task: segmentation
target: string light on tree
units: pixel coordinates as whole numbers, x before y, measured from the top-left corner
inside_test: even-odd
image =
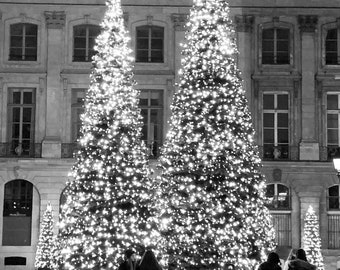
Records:
[[[318,270],[324,270],[323,257],[321,251],[321,241],[319,233],[319,225],[317,217],[314,210],[312,206],[309,206],[305,216],[304,224],[304,228],[303,247],[306,252],[306,255],[309,262],[317,267]]]
[[[147,166],[146,148],[141,139],[142,120],[138,106],[139,91],[134,88],[135,83],[133,79],[131,51],[128,46],[129,40],[129,33],[125,30],[120,0],[107,0],[107,9],[102,24],[102,33],[97,37],[95,49],[97,53],[93,59],[93,67],[91,75],[91,82],[85,98],[85,109],[82,118],[82,124],[79,150],[76,162],[72,170],[72,180],[68,184],[65,191],[66,201],[62,209],[60,226],[63,248],[62,253],[65,257],[64,268],[70,270],[117,269],[122,255],[127,248],[135,248],[136,243],[142,246],[155,245],[160,238],[152,219],[154,214],[151,204],[153,200],[153,184],[148,178],[149,173]]]
[[[274,248],[274,233],[270,214],[265,205],[265,180],[260,171],[261,164],[257,148],[254,142],[254,131],[244,92],[242,88],[240,75],[235,62],[236,47],[234,30],[229,15],[228,3],[224,0],[194,0],[187,25],[186,39],[183,46],[182,59],[182,67],[177,91],[174,96],[170,126],[160,159],[160,166],[163,171],[160,187],[159,204],[162,232],[168,243],[167,247],[170,258],[178,264],[176,269],[195,268],[205,268],[220,269],[229,264],[233,265],[238,269],[252,269],[266,252]]]
[[[40,269],[53,269],[53,264],[54,256],[53,258],[54,238],[54,231],[53,233],[54,225],[52,207],[50,203],[48,203],[45,211],[43,217],[41,225],[40,234],[36,253],[35,262],[35,268]]]

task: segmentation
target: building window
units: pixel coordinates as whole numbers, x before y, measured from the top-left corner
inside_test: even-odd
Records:
[[[32,212],[32,207],[33,185],[27,181],[23,180],[14,180],[9,182],[5,185],[4,194],[3,224],[3,234],[2,244],[5,246],[29,246],[31,243],[31,234]]]
[[[273,218],[273,224],[275,232],[275,242],[276,242],[278,246],[284,246],[291,247],[291,237],[292,233],[291,220],[291,214],[289,213],[271,213],[271,214]]]
[[[339,126],[340,116],[339,118],[340,112],[340,94],[336,93],[335,94],[331,93],[333,94],[327,94],[327,143],[329,159],[339,146],[340,138]]]
[[[9,145],[9,150],[11,155],[22,156],[32,156],[34,153],[34,127],[35,105],[35,93],[34,89],[12,88],[9,89],[8,112],[8,123]]]
[[[266,28],[262,30],[262,64],[281,65],[286,64],[290,64],[290,29],[286,28],[277,28]]]
[[[136,28],[136,62],[150,62],[157,63],[164,62],[164,56],[163,58],[164,50],[164,28],[157,26],[141,26]]]
[[[141,112],[143,119],[142,138],[145,142],[149,151],[149,156],[154,158],[158,156],[160,147],[162,145],[163,133],[163,112],[164,108],[163,103],[163,91],[159,90],[142,90],[140,97],[140,103]]]
[[[81,118],[82,113],[83,115],[84,109],[85,89],[72,89],[72,103],[71,107],[72,115],[72,140],[73,142],[77,142],[77,140],[80,136],[80,131],[82,123]]]
[[[101,30],[99,26],[95,25],[77,25],[79,26],[74,26],[73,31],[74,39],[73,58],[73,62],[89,62],[92,60],[92,56],[95,55],[96,51],[94,50],[95,40],[98,35],[99,35],[100,31]]]
[[[340,47],[338,46],[339,42],[338,43],[339,35],[339,30],[338,28],[335,28],[327,30],[327,33],[325,43],[325,59],[326,65],[338,65],[339,63],[339,53]]]
[[[37,37],[38,29],[37,25],[33,24],[25,23],[18,23],[10,25],[10,43],[9,60],[14,61],[37,61]]]
[[[289,191],[289,188],[284,185],[280,184],[268,184],[266,188],[266,195],[267,205],[269,209],[274,210],[290,210],[291,208],[291,199]]]
[[[327,197],[328,203],[328,210],[340,210],[339,203],[340,194],[339,185],[335,185],[329,188],[328,189],[328,199]]]
[[[264,93],[263,96],[263,138],[264,158],[269,159],[273,159],[277,160],[282,159],[288,159],[289,153],[289,131],[288,127],[289,123],[288,102],[288,94],[284,93]]]

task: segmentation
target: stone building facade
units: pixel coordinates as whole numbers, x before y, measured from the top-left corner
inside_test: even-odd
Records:
[[[256,131],[256,138],[263,161],[263,170],[268,182],[267,195],[274,220],[280,252],[284,258],[291,248],[300,248],[302,241],[304,215],[309,205],[313,206],[319,218],[323,253],[327,270],[338,269],[337,262],[340,249],[340,231],[339,182],[331,161],[340,142],[340,3],[336,0],[230,0],[231,14],[235,24],[239,52],[238,59]],[[104,0],[0,0],[0,210],[0,269],[19,269],[32,270],[39,232],[39,223],[48,202],[52,204],[56,221],[68,173],[74,161],[72,155],[75,148],[84,92],[89,85],[90,59],[93,53],[92,46],[105,10]],[[155,164],[158,153],[168,127],[169,109],[180,64],[180,44],[184,39],[186,17],[192,4],[192,0],[122,0],[125,23],[131,34],[131,46],[135,53],[135,78],[141,91],[141,108],[145,123],[143,136],[150,150],[151,166]]]

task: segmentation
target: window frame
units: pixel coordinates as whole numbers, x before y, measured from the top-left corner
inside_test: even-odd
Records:
[[[274,192],[273,197],[278,199],[276,200],[279,201],[279,197],[280,197],[278,190],[279,190],[279,186],[281,186],[285,187],[288,191],[287,195],[285,197],[289,198],[288,199],[288,207],[281,208],[279,207],[273,207],[268,206],[269,209],[273,211],[291,211],[292,208],[291,203],[291,192],[289,187],[284,184],[280,183],[267,183],[266,185],[266,189],[269,185],[273,185],[274,187]],[[275,201],[275,200],[276,199],[272,200]],[[267,199],[267,194],[266,197]]]
[[[78,111],[80,110],[82,111],[79,115],[80,116],[84,111],[84,104],[86,92],[87,88],[72,88],[71,93],[71,142],[76,143],[77,143],[78,135],[78,126],[80,129],[82,123],[80,118],[78,118]],[[75,97],[78,93],[83,93],[84,98],[83,102],[73,102]]]
[[[34,152],[35,146],[35,130],[36,122],[35,124],[36,114],[36,89],[31,87],[8,87],[7,110],[7,141],[9,145],[8,151],[10,156],[17,156],[30,157],[34,156],[35,150]],[[12,130],[12,126],[14,122],[13,119],[13,108],[20,108],[19,132],[19,144],[22,144],[22,133],[24,122],[23,116],[23,112],[24,108],[28,108],[32,109],[31,113],[30,130],[30,139],[29,137],[30,146],[28,155],[21,155],[19,148],[17,154],[11,153],[12,149],[11,145],[13,140]],[[11,96],[14,92],[18,92],[22,94],[20,94],[20,104],[10,103]],[[26,104],[22,103],[23,101],[23,93],[28,93],[26,92],[32,93],[32,104]]]
[[[157,25],[139,25],[141,26],[136,26],[135,39],[135,62],[138,63],[146,63],[150,64],[159,63],[164,63],[165,61],[165,27]],[[157,28],[162,30],[163,34],[162,39],[162,47],[161,51],[162,55],[162,60],[160,61],[151,61],[152,59],[152,50],[153,52],[152,43],[153,40],[152,35],[152,30],[153,28],[157,29]],[[137,61],[138,57],[138,52],[142,49],[138,49],[138,41],[142,38],[138,38],[137,34],[139,28],[147,28],[148,32],[148,39],[147,37],[148,43],[148,48],[143,51],[147,50],[148,54],[148,61]],[[161,39],[159,38],[158,38],[156,39]]]
[[[266,71],[271,71],[279,69],[285,69],[283,70],[289,69],[289,70],[293,68],[295,63],[294,58],[295,51],[294,48],[294,39],[295,35],[294,30],[294,26],[291,24],[286,22],[278,21],[274,21],[272,22],[268,22],[260,24],[259,23],[258,30],[258,64],[261,70],[262,69],[266,69]],[[289,40],[288,38],[289,46],[289,53],[288,51],[289,57],[289,63],[287,64],[263,64],[262,61],[263,57],[262,56],[263,49],[262,40],[263,30],[266,29],[270,29],[272,28],[284,28],[289,29]]]
[[[148,95],[148,105],[139,105],[140,110],[147,110],[148,115],[147,132],[147,138],[146,143],[144,140],[146,146],[148,150],[149,158],[156,158],[159,156],[160,152],[160,148],[162,145],[164,141],[164,124],[165,106],[164,99],[165,95],[165,91],[162,89],[140,89],[140,91],[139,100],[142,96],[142,92],[146,93],[147,91]],[[161,134],[160,136],[158,149],[156,150],[157,154],[155,155],[152,154],[152,150],[153,146],[150,142],[154,142],[153,138],[151,138],[151,134],[150,130],[151,126],[151,110],[154,109],[161,110],[162,115],[161,116],[159,120],[160,120],[160,126]],[[151,105],[150,101],[151,93],[154,93],[152,92],[157,92],[161,93],[161,97],[160,98],[162,102],[162,105],[154,106]],[[144,121],[143,124],[144,126]]]
[[[290,105],[291,93],[288,91],[263,91],[261,94],[261,105],[262,103],[261,110],[261,131],[262,135],[261,142],[263,149],[263,158],[270,160],[274,159],[275,160],[290,160],[290,147],[292,143],[291,136],[291,103]],[[278,158],[275,158],[274,152],[273,154],[273,158],[265,157],[265,149],[264,132],[265,128],[264,123],[264,113],[269,113],[274,114],[274,133],[273,152],[277,149],[281,151],[278,147],[279,147],[278,138],[278,129],[279,131],[278,122],[278,114],[281,113],[281,114],[286,113],[288,114],[287,133],[288,131],[288,141],[287,145],[288,151],[287,158],[281,158],[282,153],[278,153]],[[287,95],[288,105],[287,110],[277,108],[278,101],[277,100],[278,95]],[[264,95],[274,95],[274,109],[264,109]],[[282,129],[282,127],[279,128]]]
[[[321,56],[321,64],[323,68],[330,69],[340,69],[340,18],[338,18],[337,21],[333,22],[329,22],[322,25],[321,28],[322,33],[321,44],[322,51]],[[326,61],[326,41],[327,35],[329,30],[333,30],[331,29],[337,29],[337,56],[337,60],[338,64],[327,64]]]
[[[92,61],[92,56],[90,58],[89,53],[91,49],[89,47],[89,41],[91,37],[94,39],[94,44],[97,37],[100,33],[101,32],[101,28],[100,25],[88,23],[83,23],[81,24],[77,24],[72,26],[72,62],[75,63],[91,63]],[[77,27],[85,27],[85,31],[86,33],[85,38],[86,42],[85,47],[85,60],[81,61],[73,59],[75,58],[75,50],[78,48],[75,48],[75,38],[76,40],[75,32],[77,31],[75,31]],[[90,27],[97,28],[99,29],[95,29],[100,31],[96,37],[92,36],[89,36],[90,28]],[[95,51],[93,48],[94,53],[93,55],[95,55]]]
[[[325,131],[325,143],[327,150],[327,159],[330,159],[335,150],[339,147],[340,147],[340,92],[338,91],[326,91],[324,97],[325,112],[324,117]],[[329,130],[328,125],[328,119],[329,111],[330,111],[334,112],[330,114],[337,114],[338,118],[338,129],[337,127],[338,133],[337,135],[338,139],[338,145],[333,145],[328,143],[328,134]],[[327,103],[328,99],[328,95],[337,95],[338,97],[338,109],[336,110],[328,110],[328,105]]]

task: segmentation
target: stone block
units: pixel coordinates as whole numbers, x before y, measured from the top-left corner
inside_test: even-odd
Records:
[[[300,145],[300,160],[319,160],[319,143],[313,142],[301,142]]]
[[[61,158],[61,141],[58,139],[48,139],[46,138],[42,143],[42,158]]]

